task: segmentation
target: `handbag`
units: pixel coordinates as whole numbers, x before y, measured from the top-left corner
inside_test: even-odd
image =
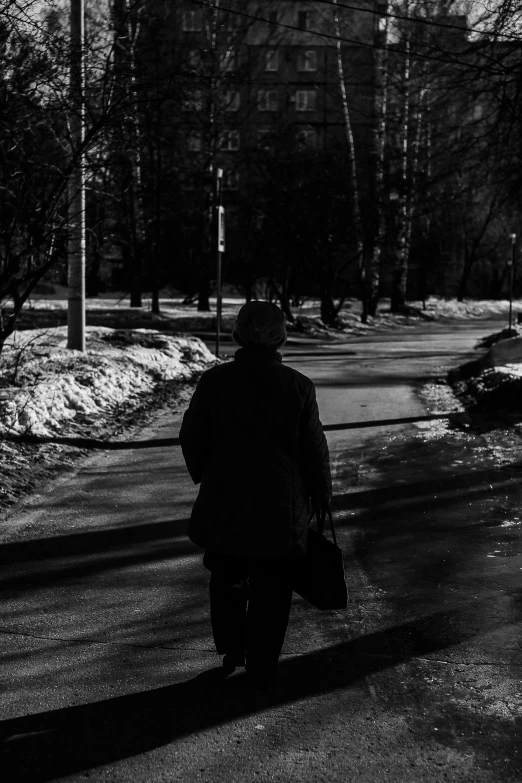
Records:
[[[321,512],[313,512],[309,519],[309,525],[317,513],[317,530],[309,526],[306,554],[295,562],[293,589],[308,602],[317,608],[322,610],[343,609],[347,608],[348,594],[346,583],[342,550],[337,544],[336,535],[331,513],[329,509]],[[328,540],[323,534],[325,521],[327,513],[329,519],[333,541]]]

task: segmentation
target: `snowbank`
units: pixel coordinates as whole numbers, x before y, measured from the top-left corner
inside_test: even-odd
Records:
[[[154,388],[159,382],[171,380],[188,380],[217,361],[215,357],[197,337],[173,337],[150,329],[116,330],[104,327],[88,327],[86,334],[87,353],[66,349],[67,327],[59,327],[51,330],[38,329],[18,332],[0,355],[0,434],[28,434],[47,436],[61,430],[65,422],[73,420],[83,424],[95,421],[105,413],[126,402],[138,406],[140,397]]]
[[[87,354],[66,349],[67,326],[19,330],[0,356],[0,434],[31,434],[45,436],[62,432],[67,422],[79,425],[99,423],[103,416],[125,403],[137,407],[144,395],[162,381],[188,379],[217,361],[201,340],[190,335],[172,337],[163,331],[149,328],[116,329],[105,326],[88,326],[87,331]],[[430,297],[425,313],[430,319],[484,317],[505,314],[508,303],[504,301],[455,302]],[[392,328],[415,321],[415,317],[390,315],[383,301],[380,317],[363,326],[359,320],[360,302],[348,299],[342,313],[342,327],[337,334],[357,334],[367,329]],[[195,328],[194,319],[205,320],[212,326],[213,313],[194,314],[194,308],[181,305],[180,300],[161,301],[170,328]],[[299,317],[309,325],[316,325],[318,335],[324,340],[326,330],[318,321],[318,302],[309,301],[301,308]],[[106,310],[108,306],[123,310],[126,319],[126,301],[101,300],[89,303],[92,309]],[[495,378],[503,374],[509,383],[519,374],[520,365],[514,366],[507,360],[505,369],[497,367]],[[224,312],[231,324],[243,300],[226,300]],[[34,309],[63,308],[64,302],[56,300],[33,302]],[[422,303],[410,303],[413,312]],[[145,312],[148,304],[138,310]]]
[[[490,349],[478,359],[451,370],[448,374],[448,380],[467,407],[494,413],[501,410],[516,411],[522,410],[522,337],[510,336],[516,330],[506,330],[484,338],[479,345],[491,345]]]
[[[509,306],[508,300],[467,300],[463,302],[430,295],[425,301],[408,301],[408,314],[398,315],[390,313],[390,300],[386,298],[380,299],[377,318],[369,317],[367,325],[360,322],[362,304],[357,298],[347,298],[339,315],[339,331],[359,333],[409,324],[424,320],[491,318],[507,317]],[[128,326],[149,326],[161,328],[162,323],[168,323],[169,327],[180,331],[202,331],[215,329],[216,299],[211,297],[211,312],[198,312],[193,305],[184,304],[181,297],[162,296],[160,302],[161,315],[155,316],[152,312],[152,300],[145,295],[142,308],[131,308],[128,295],[105,294],[85,301],[89,322],[97,325],[101,318],[107,319],[110,312],[114,321],[124,318]],[[58,317],[66,318],[67,304],[66,290],[61,290],[55,295],[35,295],[21,315],[26,317],[48,316],[55,319],[50,321],[54,326]],[[298,307],[291,308],[295,317],[304,319],[301,326],[309,326],[303,330],[308,332],[312,326],[324,329],[319,321],[320,309],[320,300],[309,298]],[[238,311],[245,302],[244,297],[226,297],[222,304],[223,331],[231,331]],[[517,300],[512,303],[516,321],[517,312],[522,312],[522,300]],[[111,323],[105,320],[103,325],[117,327],[119,323]],[[46,325],[40,319],[34,326]]]

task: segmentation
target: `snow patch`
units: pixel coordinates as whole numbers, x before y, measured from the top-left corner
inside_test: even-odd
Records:
[[[16,333],[6,346],[0,360],[0,434],[29,434],[47,436],[57,432],[66,421],[86,417],[95,419],[111,409],[126,402],[137,404],[141,395],[152,390],[159,382],[173,380],[187,380],[218,361],[200,339],[191,336],[175,337],[150,329],[116,330],[105,327],[88,327],[86,333],[86,353],[66,349],[67,327],[58,327],[50,330],[38,329]]]

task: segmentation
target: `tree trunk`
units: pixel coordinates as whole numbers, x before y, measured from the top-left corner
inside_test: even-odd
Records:
[[[361,319],[364,324],[367,320],[368,304],[364,258],[364,246],[362,222],[360,208],[360,198],[357,175],[357,164],[355,154],[355,145],[348,102],[342,50],[340,22],[338,6],[338,0],[333,0],[334,8],[334,26],[336,38],[337,67],[347,146],[348,160],[348,178],[351,192],[349,202],[351,206],[348,222],[354,229],[359,282],[361,291],[362,309]]]
[[[273,279],[270,279],[268,287],[269,291],[274,293],[275,297],[269,293],[268,297],[268,301],[272,301],[276,298],[282,311],[289,322],[293,323],[295,319],[291,309],[288,281],[288,270],[286,277],[280,288]]]
[[[122,241],[132,244],[129,256],[130,298],[131,307],[140,307],[142,303],[142,273],[145,238],[143,206],[141,195],[142,184],[141,161],[141,135],[139,123],[135,46],[139,27],[138,16],[139,10],[135,13],[130,11],[127,6],[127,0],[113,0],[113,14],[115,29],[115,39],[114,58],[118,99],[122,106],[121,128],[123,151],[119,153],[122,165],[123,195],[127,207],[125,211],[127,220],[123,222],[122,230],[128,234]]]
[[[376,317],[379,297],[381,255],[385,232],[384,183],[384,164],[386,128],[388,81],[388,52],[387,45],[388,17],[376,15],[374,23],[374,38],[376,45],[373,51],[374,65],[374,104],[373,135],[374,181],[373,196],[374,212],[372,218],[371,250],[369,254],[369,266],[370,272],[368,304],[368,315]]]
[[[38,284],[44,277],[48,271],[56,265],[57,254],[55,251],[55,241],[53,237],[51,241],[49,249],[46,251],[44,263],[38,267],[31,280],[26,281],[21,294],[15,284],[9,287],[9,293],[13,303],[13,309],[10,314],[0,308],[0,354],[2,352],[5,342],[15,330],[16,320],[25,304]]]
[[[280,306],[286,318],[290,323],[294,323],[294,317],[291,308],[290,301],[286,287],[283,286],[280,293]]]
[[[130,307],[142,307],[142,264],[141,251],[134,238],[132,242],[130,265]]]
[[[142,307],[141,278],[141,271],[134,256],[134,248],[129,242],[121,244],[123,262],[128,274],[128,283],[130,295],[130,307]]]
[[[460,279],[458,287],[457,296],[457,302],[463,302],[466,296],[467,288],[470,272],[470,268],[467,268],[465,263]]]
[[[333,298],[331,292],[331,285],[324,284],[321,288],[320,313],[322,323],[326,326],[333,327],[336,321],[337,313]]]
[[[459,283],[457,297],[459,302],[463,301],[466,294],[466,289],[472,269],[478,259],[478,250],[487,230],[494,218],[496,213],[498,197],[498,189],[495,189],[488,207],[487,212],[483,220],[479,230],[475,235],[471,243],[471,247],[468,246],[468,239],[464,224],[463,238],[465,259],[461,276]],[[471,189],[469,194],[470,210],[473,210],[473,200],[474,194]]]
[[[152,249],[150,261],[152,268],[152,296],[151,309],[153,314],[160,315],[160,288],[162,280],[161,257],[161,228],[162,206],[161,200],[163,159],[161,145],[157,144],[156,150],[153,145],[149,145],[150,153],[150,161],[154,176],[154,216]],[[161,106],[157,111],[155,127],[155,137],[160,139],[162,130],[162,117]]]
[[[425,156],[427,163],[425,174],[424,203],[430,205],[431,197],[432,155],[432,133],[430,87],[428,68],[425,70],[428,75],[426,93],[425,145]],[[423,254],[422,263],[419,270],[419,284],[423,310],[426,310],[426,301],[429,294],[428,287],[428,262],[426,259],[426,254]],[[426,210],[421,225],[423,243],[426,247],[430,241],[431,227],[431,216],[429,210]]]
[[[197,311],[202,312],[211,312],[210,301],[210,275],[208,269],[208,264],[204,260],[199,278]]]
[[[391,313],[401,313],[404,309],[406,300],[409,255],[407,222],[408,218],[408,163],[409,141],[408,137],[410,108],[410,32],[408,28],[406,34],[404,72],[403,78],[404,100],[401,127],[401,179],[397,220],[396,255],[392,280]],[[408,13],[408,6],[406,6],[406,16]]]
[[[493,269],[492,277],[490,284],[490,295],[492,299],[500,299],[502,292],[507,271],[505,266],[500,274],[497,268]]]
[[[252,284],[251,280],[247,279],[248,280],[244,280],[243,285],[242,285],[245,298],[245,302],[248,303],[253,300],[253,291],[254,287]]]
[[[422,121],[422,103],[427,93],[427,89],[423,86],[420,91],[416,108],[414,114],[414,133],[413,146],[410,165],[410,172],[409,183],[406,179],[405,217],[404,234],[404,253],[405,257],[404,272],[405,276],[404,285],[404,301],[398,306],[403,309],[406,302],[406,291],[412,232],[414,208],[418,195],[416,190],[418,177],[419,164]],[[424,76],[427,70],[424,67]]]
[[[98,296],[101,289],[100,274],[101,254],[97,246],[93,249],[90,266],[87,271],[86,280],[86,296],[89,297]]]
[[[213,200],[216,196],[213,186],[212,192],[205,201],[202,218],[203,222],[202,229],[202,251],[199,255],[200,268],[199,273],[198,301],[197,310],[202,313],[211,311],[210,302],[210,294],[212,274],[211,270],[214,262],[214,226],[215,205]],[[212,70],[206,80],[205,109],[204,113],[203,134],[204,138],[203,147],[205,151],[205,165],[213,180],[216,163],[216,99],[220,78],[219,74]],[[209,10],[207,33],[207,45],[210,51],[214,65],[219,62],[218,47],[219,13],[220,0],[211,0],[208,6]]]
[[[0,312],[0,355],[6,341],[14,331],[15,327],[16,319],[18,312],[16,309],[11,313],[7,313],[2,309]]]

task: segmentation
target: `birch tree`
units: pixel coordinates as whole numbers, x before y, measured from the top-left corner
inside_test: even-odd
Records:
[[[113,99],[115,110],[112,128],[113,140],[113,160],[117,173],[117,185],[121,202],[121,218],[118,224],[118,237],[125,268],[129,274],[131,307],[140,307],[142,303],[142,284],[145,244],[145,233],[143,203],[140,113],[138,109],[138,97],[137,52],[143,6],[133,3],[131,8],[126,0],[113,0],[112,8],[114,29],[114,74]]]
[[[398,164],[398,195],[396,225],[396,246],[391,295],[391,312],[400,312],[404,307],[406,300],[406,293],[409,249],[408,240],[408,215],[411,196],[408,179],[409,175],[409,146],[410,124],[411,78],[411,29],[408,21],[410,8],[408,0],[403,10],[406,16],[404,36],[401,42],[404,48],[401,79],[402,90],[398,139],[399,157]]]
[[[361,294],[362,308],[362,314],[361,319],[364,324],[367,320],[368,310],[368,300],[366,286],[366,278],[364,250],[364,233],[361,214],[360,201],[361,197],[360,193],[357,166],[357,159],[345,75],[345,64],[343,56],[341,25],[338,0],[333,0],[333,24],[336,37],[336,55],[340,97],[344,122],[344,126],[346,145],[346,159],[347,179],[349,191],[348,203],[349,213],[348,218],[354,234],[356,259]],[[328,324],[337,314],[334,309],[331,315],[325,314]]]
[[[386,151],[389,76],[388,63],[388,27],[387,4],[377,6],[374,22],[374,34],[373,67],[374,71],[372,132],[373,138],[373,179],[374,185],[371,195],[372,203],[370,207],[371,211],[370,234],[368,238],[369,278],[368,312],[372,317],[376,317],[379,298],[382,247],[385,239],[386,211],[385,150]]]

